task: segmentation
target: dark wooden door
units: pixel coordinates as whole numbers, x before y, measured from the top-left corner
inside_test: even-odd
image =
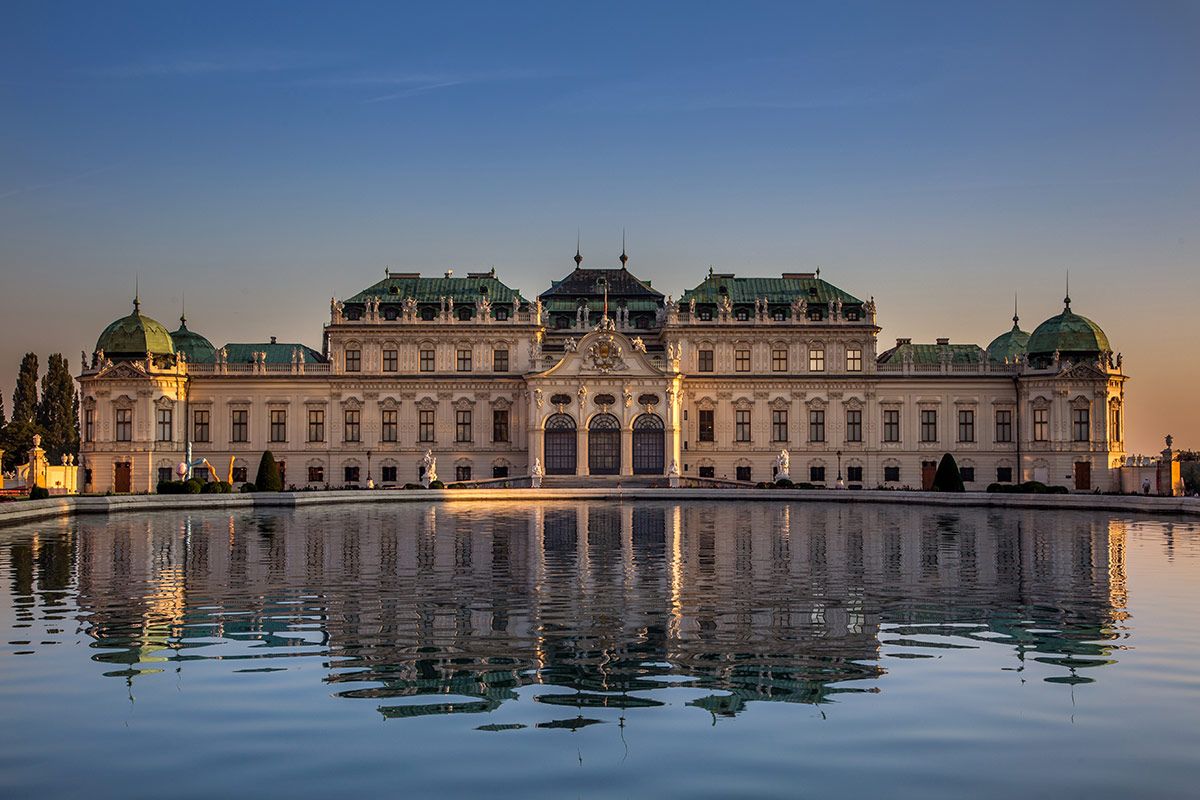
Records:
[[[117,463],[114,467],[113,489],[115,493],[131,493],[131,463]]]
[[[933,461],[922,461],[922,489],[927,491],[932,489],[937,469],[937,462]]]
[[[1090,462],[1075,462],[1075,489],[1078,491],[1090,491],[1092,487],[1090,478],[1091,468]]]

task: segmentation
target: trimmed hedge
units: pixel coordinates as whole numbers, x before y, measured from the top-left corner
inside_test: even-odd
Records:
[[[1069,494],[1069,489],[1065,486],[1058,485],[1050,486],[1038,481],[1029,481],[1019,484],[1008,484],[992,483],[987,488],[987,492],[992,493],[1042,494]]]
[[[261,458],[255,482],[256,490],[278,492],[283,490],[282,481],[278,465],[270,450],[264,452]]]
[[[29,499],[32,500],[48,499],[50,496],[49,490],[45,487],[39,486],[34,486],[30,488],[29,495]]]
[[[959,468],[953,454],[945,453],[941,459],[935,474],[932,486],[932,491],[962,493],[965,489]]]

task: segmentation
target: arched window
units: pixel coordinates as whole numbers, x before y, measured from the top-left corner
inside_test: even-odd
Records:
[[[610,414],[602,413],[593,417],[589,425],[588,436],[588,457],[589,475],[615,475],[620,474],[621,457],[620,424],[616,417]]]
[[[576,425],[574,419],[568,414],[558,413],[551,416],[546,420],[544,434],[544,469],[547,475],[574,475],[576,471]]]
[[[639,416],[634,420],[632,443],[633,473],[638,474],[662,474],[664,470],[665,458],[664,446],[665,440],[663,420],[657,414],[647,413]]]

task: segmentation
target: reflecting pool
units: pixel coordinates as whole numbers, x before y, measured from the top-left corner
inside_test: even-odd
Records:
[[[1194,797],[1200,777],[1200,525],[1096,513],[777,503],[579,503],[552,504],[443,504],[78,518],[0,531],[0,797],[671,797]]]

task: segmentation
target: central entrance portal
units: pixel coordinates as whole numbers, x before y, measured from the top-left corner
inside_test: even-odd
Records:
[[[620,423],[612,414],[599,414],[590,421],[588,433],[588,467],[590,475],[620,475],[621,457]]]
[[[545,471],[547,475],[576,475],[577,447],[577,431],[573,418],[566,414],[558,413],[549,417],[545,423],[544,444]]]
[[[665,457],[664,450],[664,427],[662,419],[653,413],[641,414],[634,422],[632,439],[633,457],[633,472],[638,475],[645,474],[661,475],[664,470]]]

